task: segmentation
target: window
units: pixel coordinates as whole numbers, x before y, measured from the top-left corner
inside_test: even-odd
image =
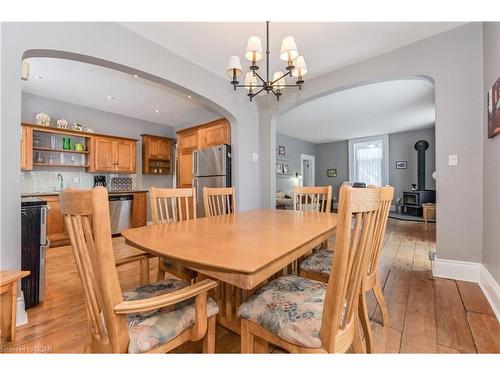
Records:
[[[387,185],[388,181],[388,135],[369,137],[349,140],[349,180],[353,182],[362,182],[379,186]]]

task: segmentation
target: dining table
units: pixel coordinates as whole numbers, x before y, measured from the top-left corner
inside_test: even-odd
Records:
[[[260,209],[229,214],[126,229],[121,232],[127,244],[151,254],[177,262],[197,272],[200,278],[209,278],[221,281],[214,295],[220,308],[218,323],[236,333],[240,333],[240,321],[237,313],[239,305],[255,292],[255,289],[280,273],[287,273],[291,265],[333,236],[337,225],[337,214],[307,211]]]

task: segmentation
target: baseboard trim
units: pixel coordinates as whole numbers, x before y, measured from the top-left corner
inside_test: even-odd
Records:
[[[20,296],[17,297],[16,306],[16,327],[24,325],[28,323],[28,318],[27,313],[25,307],[24,296],[21,290]]]
[[[496,281],[483,264],[474,262],[466,262],[453,260],[441,259],[436,258],[434,264],[433,275],[436,277],[446,278],[464,281],[474,282],[478,283],[490,305],[498,321],[500,322],[500,287]]]
[[[479,282],[480,278],[480,272],[482,264],[473,262],[468,262],[435,258],[434,265],[433,274],[435,277],[448,278],[458,280],[474,282]]]
[[[496,281],[483,264],[481,266],[480,279],[479,284],[494,313],[498,321],[500,322],[500,287]]]

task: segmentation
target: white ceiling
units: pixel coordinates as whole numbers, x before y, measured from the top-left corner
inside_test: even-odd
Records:
[[[207,122],[222,117],[216,112],[211,110],[205,105],[192,98],[165,86],[115,70],[85,63],[68,60],[49,58],[30,58],[30,77],[28,81],[22,81],[22,91],[116,114],[169,126],[181,126],[187,124],[195,124]],[[109,101],[108,96],[114,97]],[[35,77],[42,76],[41,80]]]
[[[304,55],[308,68],[306,79],[403,46],[462,25],[464,23],[440,22],[294,22],[270,22],[270,72],[271,78],[274,71],[285,68],[279,58],[279,51],[282,39],[289,34],[294,36],[300,53]],[[235,23],[213,22],[134,22],[121,24],[150,40],[169,49],[175,53],[217,74],[225,77],[225,69],[230,55],[239,55],[245,70],[251,64],[243,58],[248,38],[253,35],[260,36],[265,50],[265,22],[243,22]],[[261,74],[265,70],[261,62]]]
[[[300,139],[314,143],[324,143],[357,138],[419,129],[433,126],[435,122],[434,86],[430,81],[415,79],[381,82],[357,87],[333,93],[300,105],[285,113],[279,120],[277,126],[278,132]]]

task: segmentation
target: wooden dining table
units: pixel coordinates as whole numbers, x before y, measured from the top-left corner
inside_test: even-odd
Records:
[[[198,272],[201,277],[207,277],[221,281],[216,297],[221,311],[218,318],[219,323],[239,334],[240,328],[237,310],[239,306],[256,288],[319,245],[326,241],[334,234],[337,223],[337,215],[329,213],[263,209],[163,224],[127,229],[121,232],[127,244],[152,254],[178,262]]]

